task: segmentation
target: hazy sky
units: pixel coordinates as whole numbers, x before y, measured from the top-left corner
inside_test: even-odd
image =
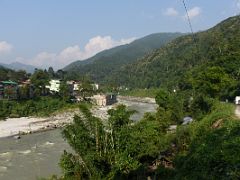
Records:
[[[185,11],[181,0],[84,0],[0,0],[0,62],[4,63],[8,63],[17,61],[43,67],[52,66],[56,68],[60,68],[77,59],[81,60],[89,57],[100,51],[119,45],[128,43],[138,38],[157,32],[189,32],[189,27],[185,17]],[[194,31],[204,30],[231,16],[237,15],[240,11],[240,0],[185,0],[188,8]]]

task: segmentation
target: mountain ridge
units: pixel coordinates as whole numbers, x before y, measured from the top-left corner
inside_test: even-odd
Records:
[[[13,62],[8,64],[4,63],[0,63],[0,66],[10,69],[18,71],[20,70],[24,70],[28,73],[33,73],[35,70],[37,68],[31,65],[26,64],[19,62],[15,61],[17,62]]]
[[[103,80],[106,76],[110,76],[113,71],[121,67],[122,65],[137,61],[140,58],[144,55],[151,52],[156,49],[157,49],[176,38],[182,36],[182,33],[155,33],[136,40],[131,43],[112,48],[112,49],[105,50],[86,60],[82,61],[77,61],[72,63],[64,68],[62,69],[65,71],[79,73],[82,75],[87,75],[91,77],[95,81],[99,82]]]
[[[145,88],[167,86],[172,88],[176,88],[187,74],[187,72],[192,73],[192,76],[198,72],[212,66],[218,66],[224,69],[226,73],[235,78],[232,74],[236,74],[240,65],[239,58],[240,60],[240,49],[239,51],[240,43],[240,15],[231,17],[221,22],[215,26],[205,31],[199,32],[194,34],[194,40],[192,35],[182,36],[176,39],[138,61],[124,66],[113,74],[113,76],[108,78],[107,82],[113,82],[119,86],[125,86],[135,88]]]

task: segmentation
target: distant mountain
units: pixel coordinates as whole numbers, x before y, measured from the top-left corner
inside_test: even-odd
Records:
[[[134,41],[132,43],[120,46],[107,50],[103,51],[92,57],[88,59],[81,61],[77,61],[65,67],[63,70],[71,74],[72,73],[80,75],[87,75],[91,77],[94,81],[98,82],[102,82],[115,71],[122,67],[122,66],[130,63],[135,62],[140,58],[149,53],[163,46],[168,43],[174,39],[183,35],[184,34],[178,33],[156,33],[142,38]]]
[[[1,66],[14,70],[24,70],[28,73],[33,73],[36,67],[35,67],[31,65],[24,64],[19,62],[15,62],[8,64],[0,63],[0,67]]]
[[[227,74],[226,76],[240,83],[240,16],[236,16],[227,19],[209,30],[194,34],[194,39],[192,35],[188,35],[180,37],[152,53],[144,57],[138,61],[124,66],[110,76],[108,78],[108,82],[112,82],[118,85],[123,85],[134,88],[167,87],[171,88],[186,87],[190,85],[183,81],[185,78],[189,82],[191,86],[200,82],[206,76],[206,82],[202,86],[206,85],[209,79],[216,84],[225,80],[217,80],[217,73],[222,75]],[[208,75],[214,79],[207,78]]]

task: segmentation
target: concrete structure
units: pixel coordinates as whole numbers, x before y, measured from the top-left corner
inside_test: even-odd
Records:
[[[71,80],[72,81],[67,81],[68,86],[69,84],[70,91],[73,96],[77,96],[79,93],[78,94],[79,90],[80,82]]]
[[[93,88],[94,92],[96,90],[99,90],[99,84],[98,84],[94,83],[96,84],[91,84]]]
[[[240,96],[236,96],[235,99],[235,103],[236,105],[240,105]]]
[[[117,100],[116,95],[112,94],[108,94],[104,95],[98,94],[99,95],[95,95],[94,94],[93,99],[96,105],[101,106],[106,106],[111,105],[117,102]]]
[[[73,87],[73,91],[79,91],[79,89],[80,83],[76,82],[74,82]]]
[[[61,80],[52,80],[54,79],[50,80],[49,84],[51,84],[45,87],[47,88],[51,91],[49,92],[56,92],[54,93],[59,92],[60,88],[60,86]]]

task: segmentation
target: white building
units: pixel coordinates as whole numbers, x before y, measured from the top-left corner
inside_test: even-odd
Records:
[[[97,83],[93,84],[92,83],[93,90],[99,90],[99,84],[95,84]]]
[[[73,90],[75,91],[79,91],[79,89],[80,83],[74,83],[73,86]]]
[[[236,96],[235,99],[235,103],[236,105],[240,105],[240,96]]]
[[[52,92],[59,92],[60,88],[60,85],[61,81],[59,80],[50,80],[49,85],[45,87],[47,88]]]

